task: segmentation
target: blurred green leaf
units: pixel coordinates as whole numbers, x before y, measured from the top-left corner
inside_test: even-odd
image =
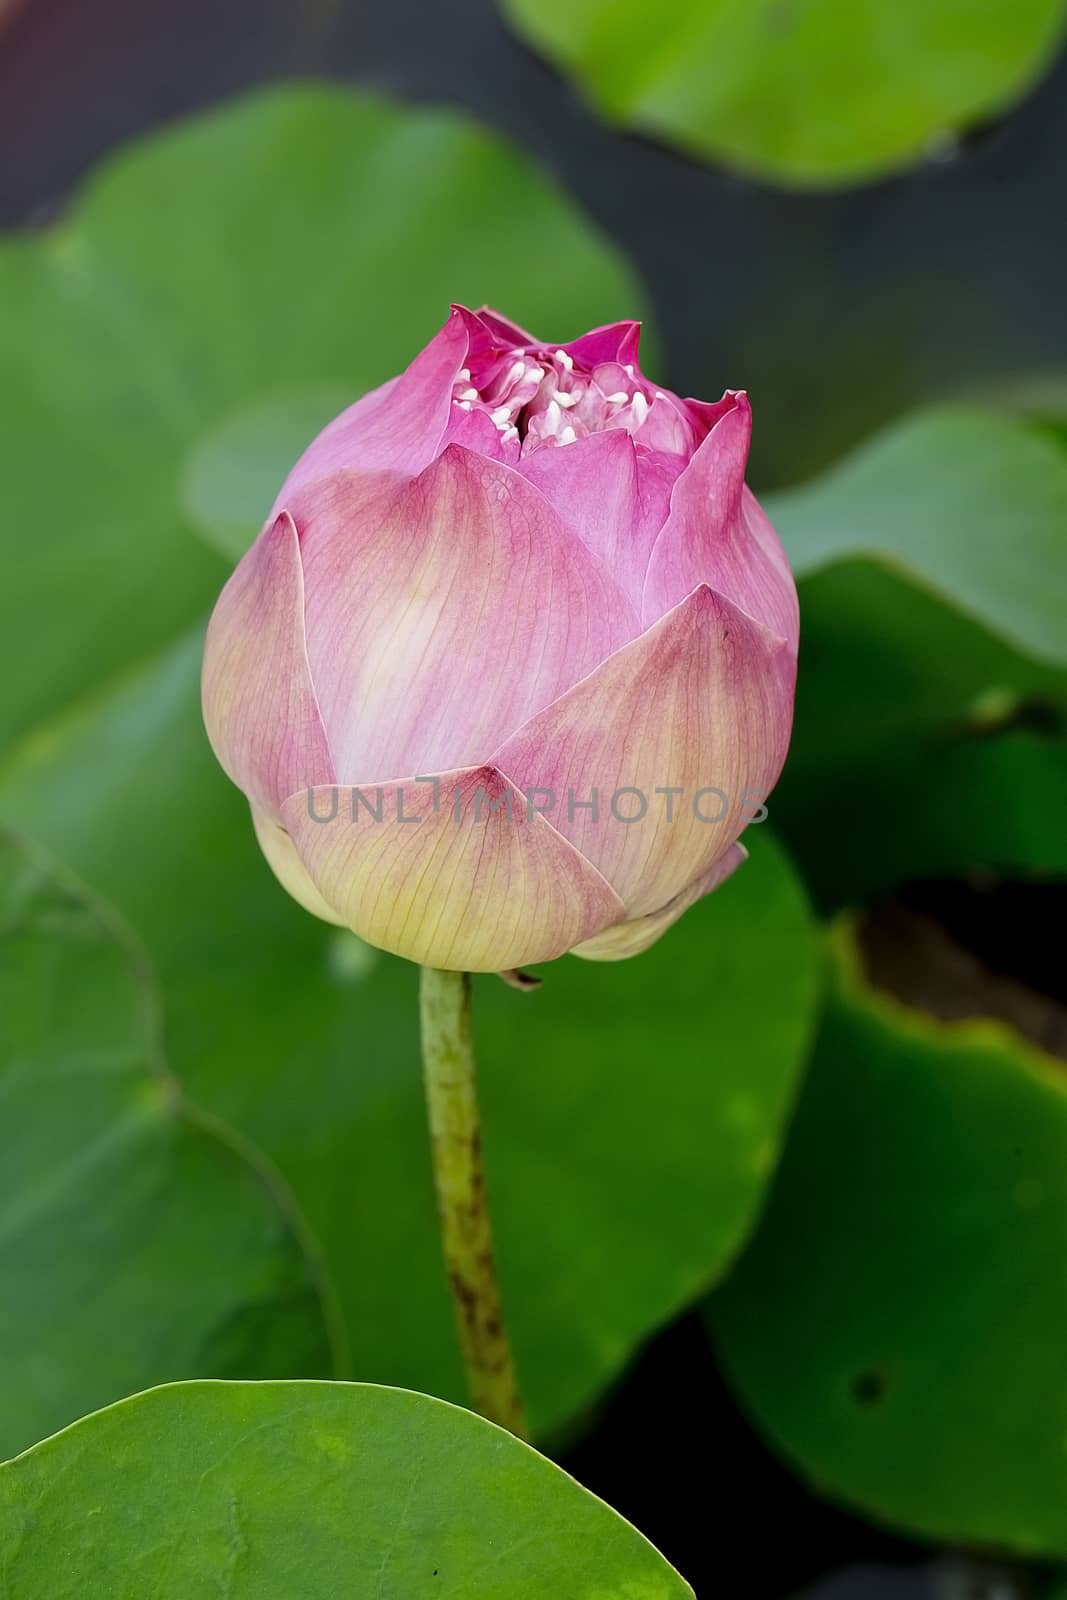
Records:
[[[0,746],[186,630],[209,607],[224,578],[245,512],[270,503],[278,484],[265,478],[234,502],[230,483],[218,488],[218,449],[236,434],[245,482],[249,473],[247,420],[287,391],[352,397],[403,368],[444,320],[450,299],[495,303],[522,322],[562,338],[638,307],[637,285],[611,249],[565,197],[508,145],[452,113],[406,110],[336,88],[273,89],[132,146],[104,164],[64,223],[42,236],[9,239],[0,246],[0,301],[20,310],[0,323],[0,418],[5,444],[5,547],[8,578],[0,592],[0,671],[18,689],[0,708]],[[295,456],[321,418],[302,402],[264,446],[270,471],[274,445]]]
[[[197,422],[170,394],[170,375],[161,371],[149,337],[133,328],[134,308],[113,297],[108,272],[91,258],[83,230],[72,231],[0,244],[0,299],[19,314],[0,317],[0,424],[4,439],[5,516],[0,539],[6,579],[0,589],[0,670],[9,689],[0,702],[0,749],[46,715],[189,626],[226,576],[226,564],[187,533],[173,488],[178,463]],[[161,223],[158,204],[144,218],[145,229]]]
[[[785,184],[828,185],[867,179],[919,158],[954,132],[1005,108],[1034,82],[1063,34],[1063,0],[996,0],[979,8],[962,0],[897,0],[896,5],[841,5],[838,0],[755,0],[678,0],[668,9],[630,0],[501,0],[502,8],[532,44],[576,76],[597,107],[611,119],[677,143],[697,154]]]
[[[236,563],[255,539],[289,468],[312,438],[352,400],[351,392],[335,384],[282,389],[235,411],[201,439],[189,457],[180,485],[180,498],[192,524],[227,561]]]
[[[774,806],[775,816],[824,906],[872,901],[909,881],[983,871],[1008,876],[1050,875],[1067,877],[1067,835],[1059,822],[1067,812],[1067,745],[1062,738],[1007,732],[999,737],[920,740],[874,767],[857,767],[834,784],[799,795],[794,785],[784,785]]]
[[[1067,673],[1033,660],[921,586],[873,560],[844,560],[801,579],[802,651],[793,739],[786,770],[769,806],[776,826],[783,832],[817,897],[826,905],[872,898],[911,878],[983,868],[1009,872],[1064,872],[1067,868],[1063,830],[1056,825],[1067,797]]]
[[[341,1595],[379,1600],[561,1600],[692,1600],[692,1590],[632,1526],[535,1451],[474,1415],[425,1396],[366,1385],[290,1383],[184,1384],[151,1390],[97,1413],[0,1468],[0,1563],[9,1600],[145,1600],[217,1600],[338,1600]]]
[[[927,586],[1010,644],[1040,660],[1067,665],[1067,562],[1063,559],[1067,524],[1067,453],[1025,423],[976,412],[947,410],[917,414],[883,433],[813,484],[769,500],[768,509],[780,532],[797,575],[802,577],[846,556],[875,556]]]
[[[5,835],[0,835],[0,1283],[0,1452],[15,1451],[137,1386],[190,1376],[300,1376],[332,1369],[317,1274],[310,1266],[285,1191],[262,1159],[187,1102],[160,1058],[158,994],[145,954],[107,908]]]
[[[803,643],[793,745],[771,808],[820,902],[830,906],[874,897],[913,877],[981,868],[1010,872],[1063,872],[1066,865],[1062,831],[1055,824],[1067,793],[1067,648],[1062,620],[1067,611],[1067,454],[1031,424],[978,412],[944,411],[920,414],[889,430],[816,483],[768,502],[800,579]]]
[[[0,810],[66,853],[137,925],[161,971],[167,1002],[169,1056],[199,1099],[263,1145],[284,1172],[321,1241],[344,1304],[356,1375],[459,1397],[463,1392],[435,1225],[416,1031],[416,970],[306,917],[279,888],[257,852],[245,803],[215,766],[200,724],[197,689],[199,639],[192,639],[118,690],[55,726],[10,768],[0,789]],[[547,968],[541,992],[520,996],[490,976],[476,985],[475,1014],[486,1121],[486,1151],[505,1300],[533,1421],[541,1430],[562,1424],[591,1402],[647,1335],[717,1280],[752,1225],[780,1146],[816,1005],[818,951],[803,893],[766,829],[752,828],[752,860],[646,955],[617,965],[564,960]]]
[[[756,1237],[728,1283],[710,1302],[710,1319],[728,1374],[757,1422],[806,1476],[865,1511],[923,1535],[1053,1556],[1067,1555],[1067,1372],[1063,1359],[1067,1282],[1062,1266],[1067,1246],[1067,1069],[995,1023],[938,1024],[865,988],[843,929],[836,940],[838,976],[772,1199]]]

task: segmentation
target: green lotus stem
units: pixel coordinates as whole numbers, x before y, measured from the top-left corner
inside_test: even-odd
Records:
[[[421,969],[420,1004],[423,1060],[433,1167],[444,1257],[471,1401],[476,1410],[521,1438],[527,1438],[525,1418],[504,1321],[494,1259],[482,1151],[471,1025],[470,975],[426,967]]]

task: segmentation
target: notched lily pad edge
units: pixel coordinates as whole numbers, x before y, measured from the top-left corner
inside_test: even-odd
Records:
[[[237,1130],[190,1099],[165,1058],[165,1007],[161,988],[151,956],[122,913],[41,844],[5,822],[0,822],[0,847],[17,851],[31,868],[89,910],[99,926],[125,958],[140,1002],[145,1069],[161,1085],[165,1113],[222,1147],[251,1173],[268,1197],[304,1261],[310,1285],[318,1299],[327,1346],[336,1380],[347,1380],[351,1367],[347,1330],[336,1291],[321,1246],[280,1171],[261,1149]],[[240,1380],[204,1380],[185,1381],[223,1382]]]

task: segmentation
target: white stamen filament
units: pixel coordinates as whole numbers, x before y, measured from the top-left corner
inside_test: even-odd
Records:
[[[614,369],[625,372],[635,382],[632,393],[623,388],[606,395],[590,371],[576,368],[574,360],[565,350],[547,352],[511,351],[512,363],[503,376],[494,361],[487,366],[483,389],[472,380],[470,367],[461,368],[453,389],[453,402],[462,411],[480,410],[489,417],[506,444],[524,454],[545,445],[565,446],[599,430],[622,426],[635,435],[649,416],[651,402],[632,363]],[[671,433],[669,411],[665,417],[666,434],[683,452],[689,435],[681,418]],[[654,400],[668,401],[670,397],[664,390],[651,391]],[[566,421],[572,410],[579,422]]]

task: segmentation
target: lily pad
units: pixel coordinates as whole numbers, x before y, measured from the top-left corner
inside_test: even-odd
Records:
[[[912,878],[982,869],[1012,873],[1060,873],[1067,867],[1063,831],[1048,824],[1063,808],[1067,783],[1067,672],[1031,659],[913,579],[875,560],[852,559],[835,561],[800,581],[803,643],[793,740],[786,769],[771,802],[771,813],[820,902],[833,907],[875,897]]]
[[[1062,618],[1067,612],[1067,568],[1063,560],[1063,531],[1067,524],[1067,451],[1031,423],[980,411],[923,412],[882,434],[813,484],[768,501],[800,581],[803,647],[793,744],[772,811],[821,903],[833,905],[869,898],[915,876],[980,869],[1048,872],[1063,871],[1062,833],[1047,823],[1060,809],[1067,779],[1067,659]]]
[[[597,107],[611,120],[665,138],[699,155],[790,186],[834,185],[868,179],[913,161],[969,125],[1005,109],[1034,83],[1063,35],[1064,9],[1061,0],[997,0],[979,9],[958,0],[898,0],[898,4],[842,6],[838,0],[752,0],[678,0],[668,9],[630,0],[502,0],[502,8],[528,40],[576,78]]]
[[[799,577],[851,556],[872,555],[913,577],[1010,644],[1043,661],[1067,665],[1067,637],[1062,623],[1067,610],[1067,564],[1063,560],[1067,507],[1067,451],[1025,422],[975,411],[945,410],[918,414],[889,429],[810,486],[771,498],[767,504]]]
[[[728,1374],[753,1418],[807,1478],[870,1514],[931,1538],[1063,1558],[1067,1553],[1067,1388],[1061,1332],[1067,1318],[1067,1280],[1059,1267],[1067,1250],[1067,1074],[1062,1063],[1042,1054],[1001,1025],[988,1022],[938,1023],[866,988],[843,929],[838,932],[836,986],[771,1201],[757,1235],[730,1280],[710,1302],[710,1319]]]
[[[692,1590],[632,1526],[535,1451],[467,1411],[412,1393],[362,1384],[292,1383],[186,1383],[150,1390],[85,1419],[0,1468],[0,1568],[11,1600],[190,1600],[336,1600],[341,1594],[392,1600],[532,1600],[692,1600]]]
[[[211,456],[253,407],[272,407],[280,390],[352,398],[402,369],[442,322],[452,299],[492,303],[548,336],[570,337],[602,320],[636,314],[641,299],[636,282],[607,243],[550,181],[508,144],[453,113],[403,108],[334,87],[272,89],[144,140],[104,162],[58,227],[0,243],[0,301],[20,310],[0,323],[0,423],[5,443],[5,516],[0,542],[8,557],[0,599],[0,673],[19,688],[0,707],[0,746],[172,641],[207,612],[227,573],[234,539],[229,502],[213,499]],[[306,441],[291,422],[279,446],[295,454]],[[312,433],[322,417],[304,404],[296,417]],[[279,484],[265,480],[251,504],[269,503]],[[223,528],[204,527],[204,495]]]
[[[0,1345],[3,1355],[0,1451],[20,1449],[92,1409],[146,1384],[191,1376],[299,1376],[333,1370],[320,1274],[281,1181],[263,1158],[189,1103],[162,1061],[156,980],[144,952],[111,911],[71,878],[7,836],[0,835],[0,1281]]]
[[[284,476],[311,439],[351,401],[352,395],[339,385],[315,385],[283,390],[237,410],[201,439],[188,459],[180,486],[180,499],[190,519],[204,537],[228,561],[236,563],[258,534]]]

